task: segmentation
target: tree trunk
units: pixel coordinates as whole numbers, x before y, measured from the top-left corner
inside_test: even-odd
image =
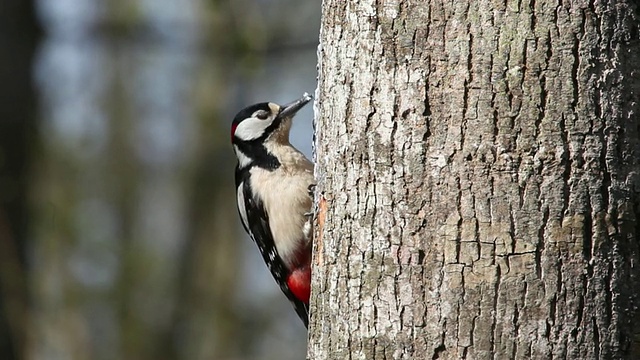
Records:
[[[30,164],[29,160],[34,149],[33,143],[36,120],[35,104],[36,100],[31,72],[34,66],[34,56],[41,33],[36,16],[35,1],[0,1],[0,101],[2,105],[0,109],[0,359],[7,360],[22,359],[27,338],[27,325],[29,321],[30,304],[28,298],[29,289],[27,284],[28,228],[31,223],[28,208],[29,195],[28,193]]]
[[[638,74],[640,9],[635,1],[454,1],[448,2],[413,0],[367,1],[324,0],[323,8],[316,128],[317,218],[309,348],[309,359],[640,359],[639,297],[640,166],[640,78]]]

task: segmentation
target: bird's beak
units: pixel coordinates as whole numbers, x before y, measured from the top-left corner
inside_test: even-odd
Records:
[[[305,92],[301,98],[290,103],[282,106],[280,111],[278,115],[279,118],[285,118],[294,116],[299,110],[312,100],[312,96]]]

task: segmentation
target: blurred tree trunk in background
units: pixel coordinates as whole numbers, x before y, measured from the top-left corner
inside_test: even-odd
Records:
[[[45,33],[33,70],[39,98],[39,125],[34,131],[39,148],[29,160],[29,259],[30,321],[25,326],[29,335],[23,354],[30,359],[168,359],[299,359],[306,346],[303,327],[269,275],[251,241],[242,234],[237,215],[233,185],[235,160],[229,142],[229,126],[235,111],[255,101],[288,101],[314,85],[317,26],[319,4],[289,0],[188,0],[177,3],[172,0],[83,0],[49,1],[38,1],[38,11]],[[247,258],[249,248],[256,261]]]
[[[155,2],[153,7],[145,8],[141,1],[113,1],[101,12],[93,2],[76,4],[81,11],[74,17],[53,20],[43,16],[50,27],[36,70],[42,104],[43,125],[39,132],[43,149],[34,160],[33,210],[35,223],[33,229],[33,317],[28,357],[32,359],[68,358],[73,359],[224,359],[246,351],[235,309],[230,309],[241,273],[231,259],[238,259],[238,227],[233,210],[233,166],[226,128],[219,115],[225,102],[212,101],[228,83],[228,59],[206,57],[201,44],[217,47],[216,37],[201,39],[200,35],[218,33],[215,13],[198,11],[192,2],[171,11],[166,2]]]
[[[29,141],[33,139],[32,131],[35,127],[35,97],[31,74],[35,47],[41,32],[36,23],[33,1],[0,0],[0,104],[0,185],[0,359],[10,360],[19,358],[24,349],[27,317],[26,254],[26,235],[28,226],[27,201],[29,158],[34,145]]]
[[[636,1],[495,2],[397,0],[385,1],[324,1],[319,76],[316,163],[319,208],[316,240],[309,359],[550,359],[640,359],[639,301],[640,289],[640,178],[640,80],[637,63],[640,56],[640,10]]]

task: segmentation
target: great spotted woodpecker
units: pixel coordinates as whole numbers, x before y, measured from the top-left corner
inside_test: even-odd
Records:
[[[257,245],[268,268],[283,292],[292,303],[297,313],[307,327],[308,325],[308,306],[310,294],[312,231],[312,220],[310,215],[313,201],[311,194],[314,185],[313,164],[298,150],[289,143],[289,136],[292,120],[296,113],[313,98],[306,92],[301,98],[287,105],[280,105],[269,102],[260,103],[247,107],[239,112],[234,118],[231,129],[231,140],[238,162],[235,172],[238,211],[244,228]]]

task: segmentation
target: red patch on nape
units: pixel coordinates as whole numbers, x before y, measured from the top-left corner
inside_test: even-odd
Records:
[[[232,142],[233,140],[237,126],[239,125],[237,124],[232,124],[231,131],[231,138]]]
[[[287,279],[287,284],[290,290],[294,295],[298,299],[306,304],[309,304],[310,294],[311,270],[308,265],[303,267],[295,269],[290,275]]]

